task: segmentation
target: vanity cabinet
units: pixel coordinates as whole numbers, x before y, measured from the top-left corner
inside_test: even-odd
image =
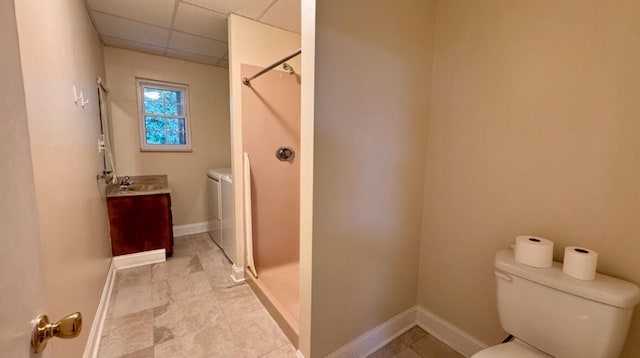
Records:
[[[173,242],[171,198],[169,193],[162,194],[138,195],[107,197],[107,202],[110,225],[112,248],[112,252],[114,256],[159,249],[165,249],[168,257],[173,255]]]

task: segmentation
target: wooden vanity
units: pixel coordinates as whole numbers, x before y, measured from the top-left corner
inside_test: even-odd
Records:
[[[166,175],[153,175],[149,176],[129,176],[130,185],[109,184],[106,189],[107,202],[112,246],[112,252],[114,256],[129,254],[158,249],[165,249],[168,257],[173,255],[173,238],[171,204],[171,192]]]

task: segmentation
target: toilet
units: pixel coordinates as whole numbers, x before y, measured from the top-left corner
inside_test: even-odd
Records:
[[[535,268],[516,262],[512,250],[502,250],[495,254],[495,270],[498,312],[502,328],[514,337],[512,341],[487,348],[474,354],[472,358],[516,357],[521,358],[548,357],[571,358],[616,358],[620,356],[624,346],[635,305],[640,301],[640,288],[633,283],[598,273],[593,281],[585,281],[573,278],[563,273],[561,263],[553,262],[552,268]]]

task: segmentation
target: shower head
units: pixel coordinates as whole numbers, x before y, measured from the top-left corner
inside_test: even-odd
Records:
[[[289,72],[289,74],[291,74],[295,73],[294,68],[290,65],[288,63],[284,63],[283,66],[283,68],[284,70]]]

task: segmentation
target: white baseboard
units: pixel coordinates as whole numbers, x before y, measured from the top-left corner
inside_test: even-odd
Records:
[[[126,255],[122,255],[113,257],[113,264],[116,270],[135,267],[145,265],[156,263],[165,262],[166,260],[166,256],[165,249],[157,249],[159,250],[154,250],[131,254]]]
[[[239,267],[234,264],[232,266],[232,272],[231,277],[233,281],[237,283],[246,281],[245,280],[245,269],[241,267]]]
[[[487,344],[477,339],[430,311],[419,306],[414,306],[395,316],[378,326],[366,332],[327,356],[331,358],[342,358],[365,357],[379,349],[411,328],[416,324],[427,332],[464,356],[469,357],[478,351],[487,348]],[[301,352],[297,351],[298,358],[304,358]]]
[[[466,357],[469,357],[478,351],[487,348],[487,344],[477,339],[461,329],[432,312],[418,305],[417,310],[417,325],[419,326],[430,334],[461,354]]]
[[[299,358],[305,358],[301,351],[299,350],[296,351],[296,356]]]
[[[182,236],[201,233],[207,232],[216,229],[217,224],[206,221],[207,222],[202,222],[190,224],[183,225],[173,226],[173,236]]]
[[[378,326],[366,332],[327,356],[330,358],[341,358],[364,357],[374,352],[405,332],[416,324],[416,307],[414,306],[395,316]]]
[[[112,259],[107,275],[98,307],[91,328],[83,356],[83,358],[97,358],[99,351],[103,329],[111,296],[113,285],[115,280],[116,268]]]

